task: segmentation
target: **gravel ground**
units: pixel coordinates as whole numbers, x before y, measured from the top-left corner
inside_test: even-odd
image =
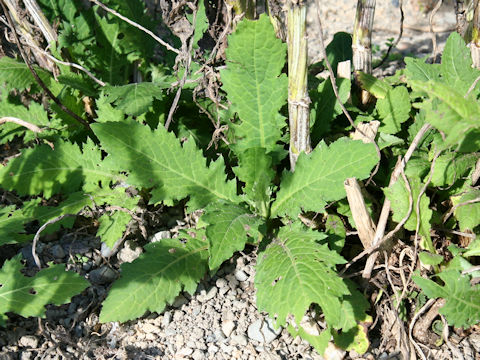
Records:
[[[195,295],[183,294],[162,314],[152,313],[141,319],[123,324],[116,323],[98,324],[100,304],[110,285],[117,277],[120,263],[134,260],[142,252],[132,241],[108,259],[98,240],[85,233],[77,232],[73,234],[65,234],[59,238],[51,237],[49,242],[40,244],[38,251],[43,261],[70,262],[69,266],[88,278],[93,285],[81,294],[73,298],[71,304],[48,307],[46,319],[26,319],[12,315],[6,329],[0,329],[0,360],[17,359],[250,359],[322,359],[304,340],[291,338],[285,329],[274,330],[269,319],[257,311],[255,305],[255,292],[253,284],[255,259],[254,253],[240,254],[224,265],[215,276],[205,278],[199,285]],[[408,2],[405,6],[404,36],[393,53],[404,55],[426,56],[432,54],[432,38],[428,30],[429,20]],[[322,2],[323,24],[327,43],[337,31],[352,32],[356,3],[351,0],[338,0],[334,2]],[[385,50],[387,39],[398,37],[400,22],[398,3],[389,0],[377,2],[374,30],[373,43],[379,46],[377,57]],[[474,333],[467,337],[460,338],[453,348],[443,345],[434,355],[437,360],[459,358],[476,360],[480,350],[480,335]],[[434,21],[439,50],[443,47],[446,37],[454,29],[455,19],[452,7],[447,5],[441,9]],[[179,227],[185,227],[187,222],[176,209],[170,209],[163,230],[154,235],[156,240],[174,236]],[[361,357],[367,359],[397,359],[395,352],[388,351],[388,339],[380,339],[384,333],[372,339],[371,351]],[[318,31],[315,7],[310,6],[308,16],[311,63],[318,60]],[[331,348],[331,359],[361,358],[353,352],[347,353]],[[30,269],[34,268],[30,245],[21,249]],[[401,61],[393,61],[377,72],[378,76],[401,66]],[[379,332],[387,331],[387,320]]]

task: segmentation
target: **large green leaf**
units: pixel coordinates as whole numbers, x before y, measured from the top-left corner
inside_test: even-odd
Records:
[[[402,123],[409,119],[409,115],[411,108],[410,100],[408,91],[405,86],[398,86],[393,89],[388,91],[385,98],[377,100],[376,108],[381,119],[380,131],[383,133],[394,134],[400,131]]]
[[[458,206],[455,210],[455,216],[459,222],[459,226],[461,231],[472,230],[480,224],[480,190],[471,190],[460,197],[453,199],[455,205],[463,204],[465,205]],[[468,201],[472,201],[469,204]]]
[[[431,97],[431,100],[426,100],[417,106],[425,110],[426,117],[425,121],[429,123],[447,135],[444,141],[438,144],[438,149],[445,149],[454,145],[458,145],[459,152],[468,152],[477,151],[480,147],[480,105],[473,94],[466,98],[459,93],[456,89],[447,84],[431,81],[427,82],[411,81],[412,88],[419,90]]]
[[[4,326],[6,319],[5,312],[13,312],[25,317],[34,316],[43,317],[45,314],[45,305],[50,304],[60,305],[69,301],[71,297],[83,291],[89,284],[85,279],[74,273],[65,271],[65,264],[55,265],[51,264],[48,268],[43,269],[32,277],[25,277],[21,272],[22,267],[20,254],[12,259],[6,261],[0,271],[0,326]]]
[[[5,143],[12,140],[16,136],[23,136],[23,141],[28,142],[38,137],[44,137],[50,135],[54,132],[48,128],[55,128],[55,124],[48,119],[48,116],[42,105],[34,102],[30,103],[28,108],[23,105],[12,103],[7,96],[2,96],[0,103],[0,117],[15,117],[37,126],[44,131],[40,133],[36,133],[24,127],[17,124],[8,122],[1,125],[0,128],[0,143]]]
[[[164,88],[170,85],[166,83],[161,83],[144,82],[140,83],[137,83],[120,86],[107,86],[105,89],[105,94],[107,94],[107,101],[113,103],[121,110],[130,115],[138,116],[148,111],[149,107],[151,106],[154,99],[159,99],[163,98]]]
[[[149,244],[145,246],[145,253],[131,263],[125,263],[121,265],[122,275],[113,285],[105,301],[100,316],[100,322],[117,321],[123,322],[142,316],[146,311],[161,312],[167,304],[171,304],[179,293],[183,290],[191,294],[195,291],[197,284],[207,271],[208,243],[203,239],[204,235],[199,231],[194,239],[186,234],[174,239],[163,239],[159,242]]]
[[[13,206],[0,207],[0,245],[10,244],[24,242],[30,238],[25,234],[26,232],[24,226],[27,220],[21,211],[15,209],[14,204]]]
[[[451,88],[453,88],[464,96],[476,78],[480,75],[480,71],[472,67],[472,61],[470,49],[466,45],[462,37],[456,32],[452,32],[447,40],[442,56],[441,65],[442,76],[445,83]]]
[[[103,166],[101,151],[90,140],[83,146],[83,153],[77,145],[66,142],[59,141],[54,144],[54,149],[47,145],[42,145],[32,149],[25,149],[20,157],[10,160],[6,166],[0,169],[0,182],[3,188],[9,190],[15,190],[22,195],[36,195],[43,192],[43,196],[47,198],[59,193],[67,194],[72,193],[82,188],[86,191],[91,191],[98,188],[101,181],[105,185],[115,178],[114,174]]]
[[[208,167],[201,151],[196,148],[195,143],[191,138],[182,145],[173,133],[168,133],[162,125],[154,132],[148,127],[132,121],[126,122],[110,122],[93,124],[92,128],[100,140],[103,147],[110,155],[110,166],[120,171],[128,171],[129,175],[128,180],[129,184],[141,187],[153,188],[151,202],[155,203],[164,200],[173,200],[180,199],[190,196],[189,206],[196,209],[203,207],[210,203],[219,199],[235,202],[240,200],[236,193],[236,184],[232,181],[226,181],[225,167],[222,157],[212,163]]]
[[[324,143],[320,143],[311,154],[306,155],[302,153],[297,162],[295,172],[284,172],[276,201],[272,205],[271,216],[281,216],[286,214],[293,217],[302,211],[322,211],[327,201],[333,201],[338,200],[346,196],[343,183],[346,178],[355,177],[359,179],[363,179],[368,177],[372,168],[379,161],[373,144],[365,144],[360,141],[353,141],[346,138],[341,138],[328,146]]]
[[[236,31],[228,37],[228,48],[226,49],[227,67],[220,71],[223,88],[226,92],[234,110],[238,113],[241,123],[232,123],[237,143],[236,148],[240,151],[250,148],[259,147],[265,148],[269,152],[277,148],[276,142],[281,139],[281,130],[285,125],[284,119],[279,113],[280,108],[284,105],[287,97],[288,79],[281,71],[285,64],[286,45],[276,38],[274,30],[267,15],[262,15],[258,21],[245,20],[238,24]]]
[[[445,305],[438,311],[445,316],[448,323],[456,327],[468,327],[480,323],[480,285],[471,286],[470,281],[470,276],[466,275],[462,275],[458,270],[446,270],[437,275],[444,282],[443,286],[438,284],[431,280],[416,275],[412,277],[416,284],[421,287],[424,293],[430,298],[442,298],[446,300]]]
[[[406,65],[405,72],[406,77],[410,80],[418,80],[423,81],[434,80],[438,80],[440,76],[440,64],[427,64],[424,59],[418,59],[406,57],[405,60]]]
[[[229,203],[219,202],[207,208],[202,220],[209,224],[206,229],[206,234],[210,245],[209,250],[209,268],[212,270],[217,270],[221,264],[232,256],[235,251],[239,251],[243,249],[249,237],[257,238],[258,234],[258,228],[262,223],[261,219],[248,211],[243,206]]]
[[[235,173],[241,181],[245,182],[244,193],[257,210],[258,213],[267,218],[267,208],[270,201],[270,197],[271,193],[270,189],[275,173],[272,167],[272,159],[269,155],[265,153],[265,149],[261,148],[251,148],[240,154],[239,155],[239,166],[233,169]]]
[[[449,152],[438,157],[436,161],[431,181],[431,185],[443,187],[452,185],[456,181],[462,178],[468,170],[470,170],[475,164],[478,158],[478,154],[473,153],[469,154],[459,154],[455,152]]]
[[[0,58],[0,76],[1,82],[6,84],[6,88],[9,92],[14,89],[21,91],[32,87],[37,91],[39,87],[37,84],[35,79],[25,63],[16,60],[6,56]],[[46,71],[34,65],[33,67],[42,81],[49,87],[50,83],[54,83],[52,75]]]
[[[327,245],[321,245],[316,241],[326,237],[325,234],[307,229],[297,223],[293,225],[281,228],[278,234],[265,251],[259,258],[256,271],[255,283],[257,290],[257,306],[259,310],[268,312],[271,317],[276,317],[277,325],[284,325],[289,315],[293,315],[296,323],[298,324],[312,303],[320,305],[325,316],[326,322],[337,329],[341,323],[341,297],[349,294],[348,288],[341,277],[337,275],[335,266],[346,261],[335,252],[330,250]]]
[[[389,187],[384,189],[384,192],[386,196],[391,203],[393,214],[392,219],[398,223],[407,215],[409,207],[409,194],[404,181],[401,177],[396,183]],[[405,229],[415,231],[417,222],[416,206],[418,197],[423,186],[421,179],[416,175],[408,176],[409,183],[412,193],[412,198],[413,202],[412,207],[412,211],[408,219],[404,225]],[[432,211],[429,207],[430,201],[425,193],[421,196],[419,209],[420,219],[420,224],[419,233],[429,239],[430,239],[430,221],[432,217]]]

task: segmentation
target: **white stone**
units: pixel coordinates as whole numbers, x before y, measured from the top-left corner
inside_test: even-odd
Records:
[[[141,326],[141,330],[145,333],[158,333],[160,332],[160,328],[150,323],[145,323]]]
[[[227,338],[230,337],[231,334],[235,327],[235,322],[232,320],[228,320],[223,321],[221,327],[221,328],[223,332]]]
[[[267,344],[273,341],[282,331],[282,327],[275,329],[273,325],[273,321],[268,318],[266,320],[260,319],[251,324],[248,328],[248,337],[252,340]]]

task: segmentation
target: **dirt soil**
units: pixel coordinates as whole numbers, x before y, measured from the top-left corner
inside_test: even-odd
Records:
[[[64,263],[87,278],[93,285],[64,306],[48,306],[46,319],[24,318],[11,314],[7,328],[0,328],[0,360],[21,359],[191,359],[322,359],[309,344],[299,338],[293,339],[285,329],[274,330],[269,319],[256,310],[253,280],[255,273],[255,248],[239,254],[222,266],[218,273],[211,277],[207,276],[199,285],[195,294],[181,294],[163,314],[151,313],[136,321],[100,324],[98,318],[101,305],[110,285],[119,275],[119,264],[135,260],[143,250],[130,239],[118,252],[108,253],[86,227],[79,225],[74,230],[61,232],[42,240],[37,251],[42,261]],[[447,37],[455,28],[455,18],[452,4],[444,4],[434,19],[434,34],[429,33],[429,15],[419,11],[418,5],[404,1],[405,20],[403,37],[384,66],[375,70],[375,75],[391,74],[403,65],[403,56],[431,56],[433,52],[432,39],[436,38],[437,52],[441,52]],[[369,330],[371,345],[369,351],[361,356],[352,351],[346,352],[333,347],[328,348],[329,359],[401,359],[399,344],[406,341],[404,324],[389,298],[384,295],[372,310],[374,321]],[[471,332],[458,331],[450,334],[450,343],[441,343],[438,336],[428,331],[422,335],[422,349],[430,358],[480,360],[480,331],[474,328]],[[377,59],[384,54],[388,39],[398,37],[400,27],[399,0],[377,1],[373,40]],[[327,44],[337,31],[352,32],[356,2],[351,0],[322,1],[321,15]],[[176,236],[180,228],[188,227],[194,219],[185,216],[179,207],[162,209],[149,242]],[[315,6],[311,0],[308,12],[308,31],[311,63],[319,60],[319,36]],[[20,250],[26,259],[28,268],[33,269],[35,265],[31,253],[31,246],[27,245]],[[1,255],[3,259],[11,257],[18,250],[6,247]],[[392,258],[392,266],[396,266],[401,248]]]

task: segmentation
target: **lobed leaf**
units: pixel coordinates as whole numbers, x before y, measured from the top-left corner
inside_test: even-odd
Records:
[[[167,304],[172,304],[175,298],[182,290],[192,294],[196,290],[197,284],[207,271],[208,244],[203,238],[203,234],[199,231],[194,238],[184,234],[180,238],[170,239],[163,239],[159,242],[149,244],[144,247],[145,251],[142,255],[131,263],[125,263],[121,265],[122,276],[113,285],[103,305],[100,315],[100,322],[118,321],[122,322],[140,317],[147,311],[161,312]]]
[[[202,220],[209,224],[206,229],[206,235],[209,242],[209,268],[215,272],[224,261],[228,259],[237,251],[243,250],[249,237],[254,238],[258,237],[258,228],[263,223],[261,219],[250,212],[241,205],[220,202],[207,207],[205,214],[202,216]]]
[[[249,148],[262,147],[269,153],[277,148],[277,143],[281,138],[281,130],[285,125],[284,119],[279,113],[287,98],[288,79],[281,71],[285,64],[286,45],[276,38],[274,30],[267,15],[263,15],[256,21],[245,20],[238,24],[236,31],[228,37],[228,48],[226,49],[227,67],[220,71],[222,87],[227,93],[233,109],[238,113],[241,123],[231,123],[236,139],[236,149],[241,152]]]
[[[402,123],[409,119],[409,115],[411,108],[410,97],[407,88],[404,86],[398,86],[388,91],[384,98],[377,99],[376,108],[381,119],[380,131],[383,133],[394,134],[400,131]]]
[[[431,280],[415,275],[412,277],[416,284],[421,287],[423,292],[430,298],[444,298],[447,303],[438,311],[446,317],[448,324],[457,327],[468,327],[476,324],[480,322],[480,304],[478,300],[480,297],[480,285],[471,286],[470,281],[470,276],[466,275],[462,275],[460,271],[452,270],[446,270],[437,275],[444,282],[443,286],[438,284]]]
[[[256,272],[255,283],[257,290],[257,306],[260,311],[265,311],[277,319],[277,325],[284,325],[289,315],[293,315],[296,323],[298,324],[311,304],[316,303],[321,307],[328,324],[338,328],[341,322],[341,297],[350,293],[342,278],[337,275],[335,265],[346,262],[343,258],[335,252],[328,249],[328,245],[321,245],[316,241],[325,238],[325,234],[306,229],[297,223],[280,229],[276,237],[259,257]]]
[[[89,284],[85,279],[74,273],[65,271],[65,264],[54,265],[52,264],[47,268],[43,269],[34,276],[30,277],[22,276],[21,271],[22,267],[20,254],[6,261],[0,271],[0,326],[4,326],[6,318],[5,312],[13,312],[25,317],[33,316],[42,317],[45,315],[45,305],[50,304],[60,305],[69,301],[71,297],[83,291]]]
[[[168,133],[162,125],[153,132],[149,127],[132,121],[124,122],[110,122],[93,124],[92,128],[100,140],[103,147],[110,155],[110,166],[118,171],[127,171],[129,175],[128,180],[129,184],[140,187],[153,188],[151,203],[167,200],[177,200],[190,196],[189,206],[193,209],[201,208],[218,199],[234,202],[239,202],[239,198],[236,194],[236,184],[232,181],[225,181],[225,167],[222,157],[212,163],[208,167],[201,151],[197,149],[193,139],[186,141],[183,146],[173,133]]]
[[[84,146],[83,154],[78,145],[60,141],[56,142],[53,149],[47,145],[41,145],[31,149],[25,149],[20,157],[10,160],[7,165],[0,169],[0,182],[5,190],[15,190],[22,195],[36,195],[42,193],[46,199],[57,193],[69,194],[77,191],[81,188],[86,191],[91,191],[97,189],[100,182],[106,185],[116,177],[114,173],[105,167],[101,159],[102,155],[100,150],[89,140]]]
[[[346,196],[343,183],[346,178],[354,177],[361,179],[368,177],[372,168],[379,161],[373,144],[365,144],[360,141],[353,141],[346,138],[341,138],[328,146],[323,142],[318,145],[313,152],[307,155],[303,153],[299,156],[294,173],[288,172],[283,173],[280,190],[275,201],[272,205],[271,211],[272,217],[287,215],[294,217],[302,211],[322,211],[327,201],[333,201],[338,200]]]
[[[455,209],[454,213],[459,223],[460,230],[463,231],[467,230],[472,230],[480,224],[480,190],[472,190],[462,195],[460,198],[453,199],[454,205],[460,205]]]
[[[106,100],[111,103],[114,103],[117,107],[125,113],[134,116],[138,116],[148,111],[154,99],[161,99],[165,90],[163,89],[170,85],[166,83],[162,84],[161,83],[143,82],[141,83],[137,83],[120,86],[105,86],[105,94],[107,94]]]

